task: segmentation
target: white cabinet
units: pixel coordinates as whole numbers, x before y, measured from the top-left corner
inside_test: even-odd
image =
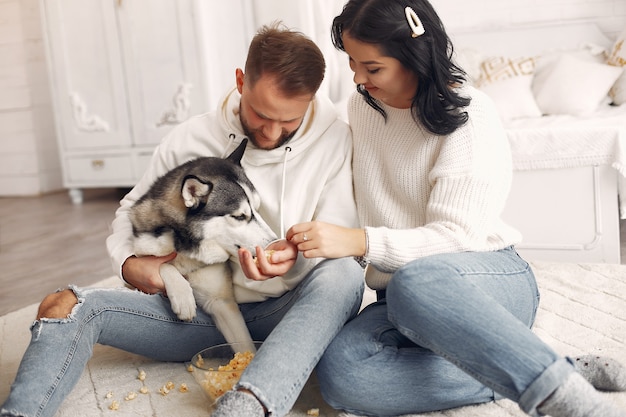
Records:
[[[207,102],[202,72],[202,55],[195,2],[191,0],[41,0],[47,56],[52,90],[54,111],[65,185],[76,204],[82,201],[82,187],[132,187],[143,173],[154,147],[172,127],[192,115],[207,111]]]

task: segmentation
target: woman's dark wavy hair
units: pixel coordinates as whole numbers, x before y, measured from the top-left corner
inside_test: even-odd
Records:
[[[469,105],[471,98],[460,96],[454,87],[466,82],[466,74],[462,69],[452,62],[453,46],[438,15],[427,0],[349,0],[343,9],[342,13],[333,19],[331,36],[335,48],[345,52],[342,35],[347,30],[352,38],[365,43],[376,44],[384,55],[397,59],[405,67],[415,73],[418,79],[418,87],[412,101],[412,113],[417,122],[421,122],[430,132],[440,135],[450,134],[468,121],[468,114],[461,109]],[[425,33],[414,39],[405,15],[405,6],[411,6],[424,25]],[[380,105],[360,84],[357,89],[369,104],[386,118],[386,114]]]

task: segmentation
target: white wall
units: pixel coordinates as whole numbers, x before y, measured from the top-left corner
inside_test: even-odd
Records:
[[[0,0],[0,195],[22,195],[43,193],[61,187],[61,176],[47,79],[38,0]],[[204,0],[198,0],[203,12],[199,18],[204,20],[204,45],[209,54],[206,71],[209,80],[207,93],[213,105],[226,87],[234,84],[234,68],[244,65],[245,51],[251,37],[260,25],[282,19],[286,25],[301,30],[316,41],[327,57],[328,71],[321,90],[336,101],[353,91],[352,76],[348,68],[345,56],[333,49],[329,35],[331,19],[342,9],[345,0]],[[613,38],[626,27],[626,0],[432,0],[450,33],[477,29],[532,25],[532,24],[583,20],[595,22],[608,37]]]
[[[607,36],[613,39],[626,27],[626,0],[474,0],[470,1],[452,0],[434,0],[436,8],[448,30],[452,32],[461,30],[521,26],[532,24],[574,21],[594,21]]]
[[[34,195],[61,188],[61,174],[52,113],[50,105],[50,97],[42,38],[38,0],[0,0],[0,195]]]

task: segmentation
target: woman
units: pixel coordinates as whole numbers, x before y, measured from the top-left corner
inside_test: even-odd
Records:
[[[368,263],[367,284],[377,291],[378,302],[366,308],[338,334],[317,367],[324,397],[333,407],[357,414],[385,416],[432,411],[491,401],[503,397],[515,400],[528,415],[575,416],[620,416],[625,414],[607,403],[589,382],[603,387],[598,379],[609,378],[612,389],[624,389],[624,368],[614,362],[600,371],[599,358],[587,357],[587,367],[577,372],[573,360],[561,357],[530,331],[540,299],[533,271],[514,249],[521,236],[500,218],[511,183],[511,158],[507,138],[493,104],[484,94],[465,84],[464,72],[451,61],[452,45],[437,14],[426,0],[350,0],[332,23],[333,44],[347,53],[358,89],[349,102],[348,113],[354,139],[353,167],[356,197],[362,229],[349,229],[317,222],[299,224],[290,229],[287,236],[306,257],[361,256]]]

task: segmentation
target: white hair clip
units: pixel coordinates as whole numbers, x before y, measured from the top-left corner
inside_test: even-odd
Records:
[[[406,18],[410,27],[412,31],[411,37],[416,38],[424,34],[425,30],[423,25],[421,21],[413,9],[409,5],[405,9]]]

